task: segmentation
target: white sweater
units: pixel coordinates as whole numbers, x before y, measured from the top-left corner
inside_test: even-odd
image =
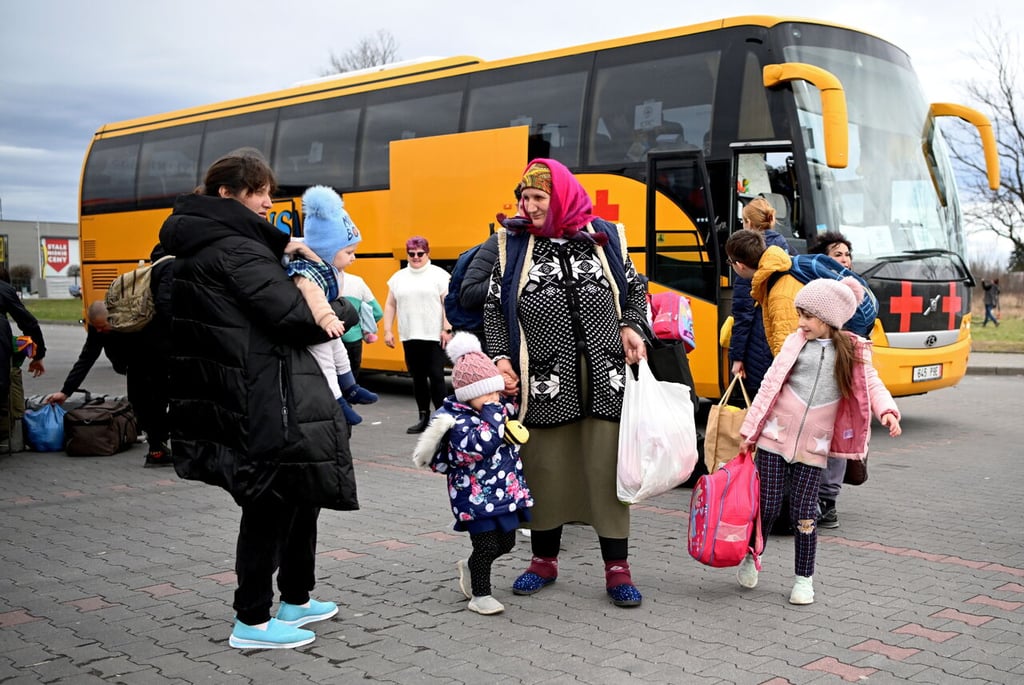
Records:
[[[429,263],[417,270],[410,266],[402,269],[392,275],[388,282],[390,293],[395,298],[399,335],[401,341],[416,340],[440,341],[443,322],[443,299],[447,293],[450,276],[447,271]]]

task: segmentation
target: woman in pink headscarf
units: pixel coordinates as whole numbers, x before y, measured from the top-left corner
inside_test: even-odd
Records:
[[[627,253],[624,234],[618,227],[593,215],[591,201],[577,179],[558,161],[537,158],[528,165],[517,188],[519,211],[515,218],[498,217],[506,229],[499,236],[499,252],[484,313],[488,351],[506,378],[506,392],[521,391],[521,419],[530,429],[530,438],[520,451],[526,477],[534,494],[530,567],[514,582],[513,593],[531,595],[555,581],[563,524],[571,522],[590,523],[597,533],[605,566],[607,592],[617,606],[638,606],[643,598],[632,581],[628,560],[629,508],[618,500],[616,490],[617,444],[626,366],[646,356],[642,337],[634,329],[646,321],[646,284],[637,274]]]

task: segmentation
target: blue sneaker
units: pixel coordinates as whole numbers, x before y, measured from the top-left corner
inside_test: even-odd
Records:
[[[638,589],[632,583],[625,583],[606,590],[612,600],[613,604],[619,607],[633,607],[640,606],[642,602],[642,596]]]
[[[332,602],[322,602],[310,599],[308,607],[299,606],[281,602],[276,619],[279,623],[296,628],[310,623],[324,620],[335,616],[338,612],[338,606]]]
[[[233,630],[229,639],[230,646],[240,649],[273,649],[294,648],[314,642],[315,636],[313,632],[284,624],[276,619],[271,618],[266,629],[261,629],[248,625],[236,620]]]
[[[527,571],[520,575],[513,584],[513,593],[516,595],[532,595],[555,581],[555,578],[545,578],[533,572]]]

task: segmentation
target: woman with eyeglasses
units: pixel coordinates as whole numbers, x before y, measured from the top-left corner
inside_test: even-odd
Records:
[[[395,348],[393,325],[397,313],[399,335],[401,339],[407,368],[414,381],[414,393],[418,410],[418,422],[407,428],[407,434],[423,433],[429,421],[431,400],[435,409],[442,407],[446,393],[444,348],[453,333],[446,318],[443,303],[447,293],[450,276],[447,271],[432,264],[429,257],[429,244],[426,238],[415,235],[406,241],[408,265],[392,275],[388,282],[389,291],[385,305],[383,321],[385,346]]]

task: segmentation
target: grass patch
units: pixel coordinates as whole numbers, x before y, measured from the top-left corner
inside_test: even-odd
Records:
[[[984,308],[981,289],[977,287],[972,309],[972,350],[976,352],[999,352],[1024,353],[1024,296],[1020,293],[1002,293],[1000,299],[1000,325],[997,327],[991,324],[983,327],[981,323],[984,319]]]
[[[1024,319],[1008,317],[1004,314],[998,327],[991,324],[984,327],[979,324],[983,320],[984,314],[977,318],[978,323],[972,324],[972,350],[978,352],[1013,352],[1024,353]]]
[[[83,317],[82,300],[77,298],[68,298],[64,299],[25,299],[22,304],[39,320],[45,322],[69,322],[78,323]]]

